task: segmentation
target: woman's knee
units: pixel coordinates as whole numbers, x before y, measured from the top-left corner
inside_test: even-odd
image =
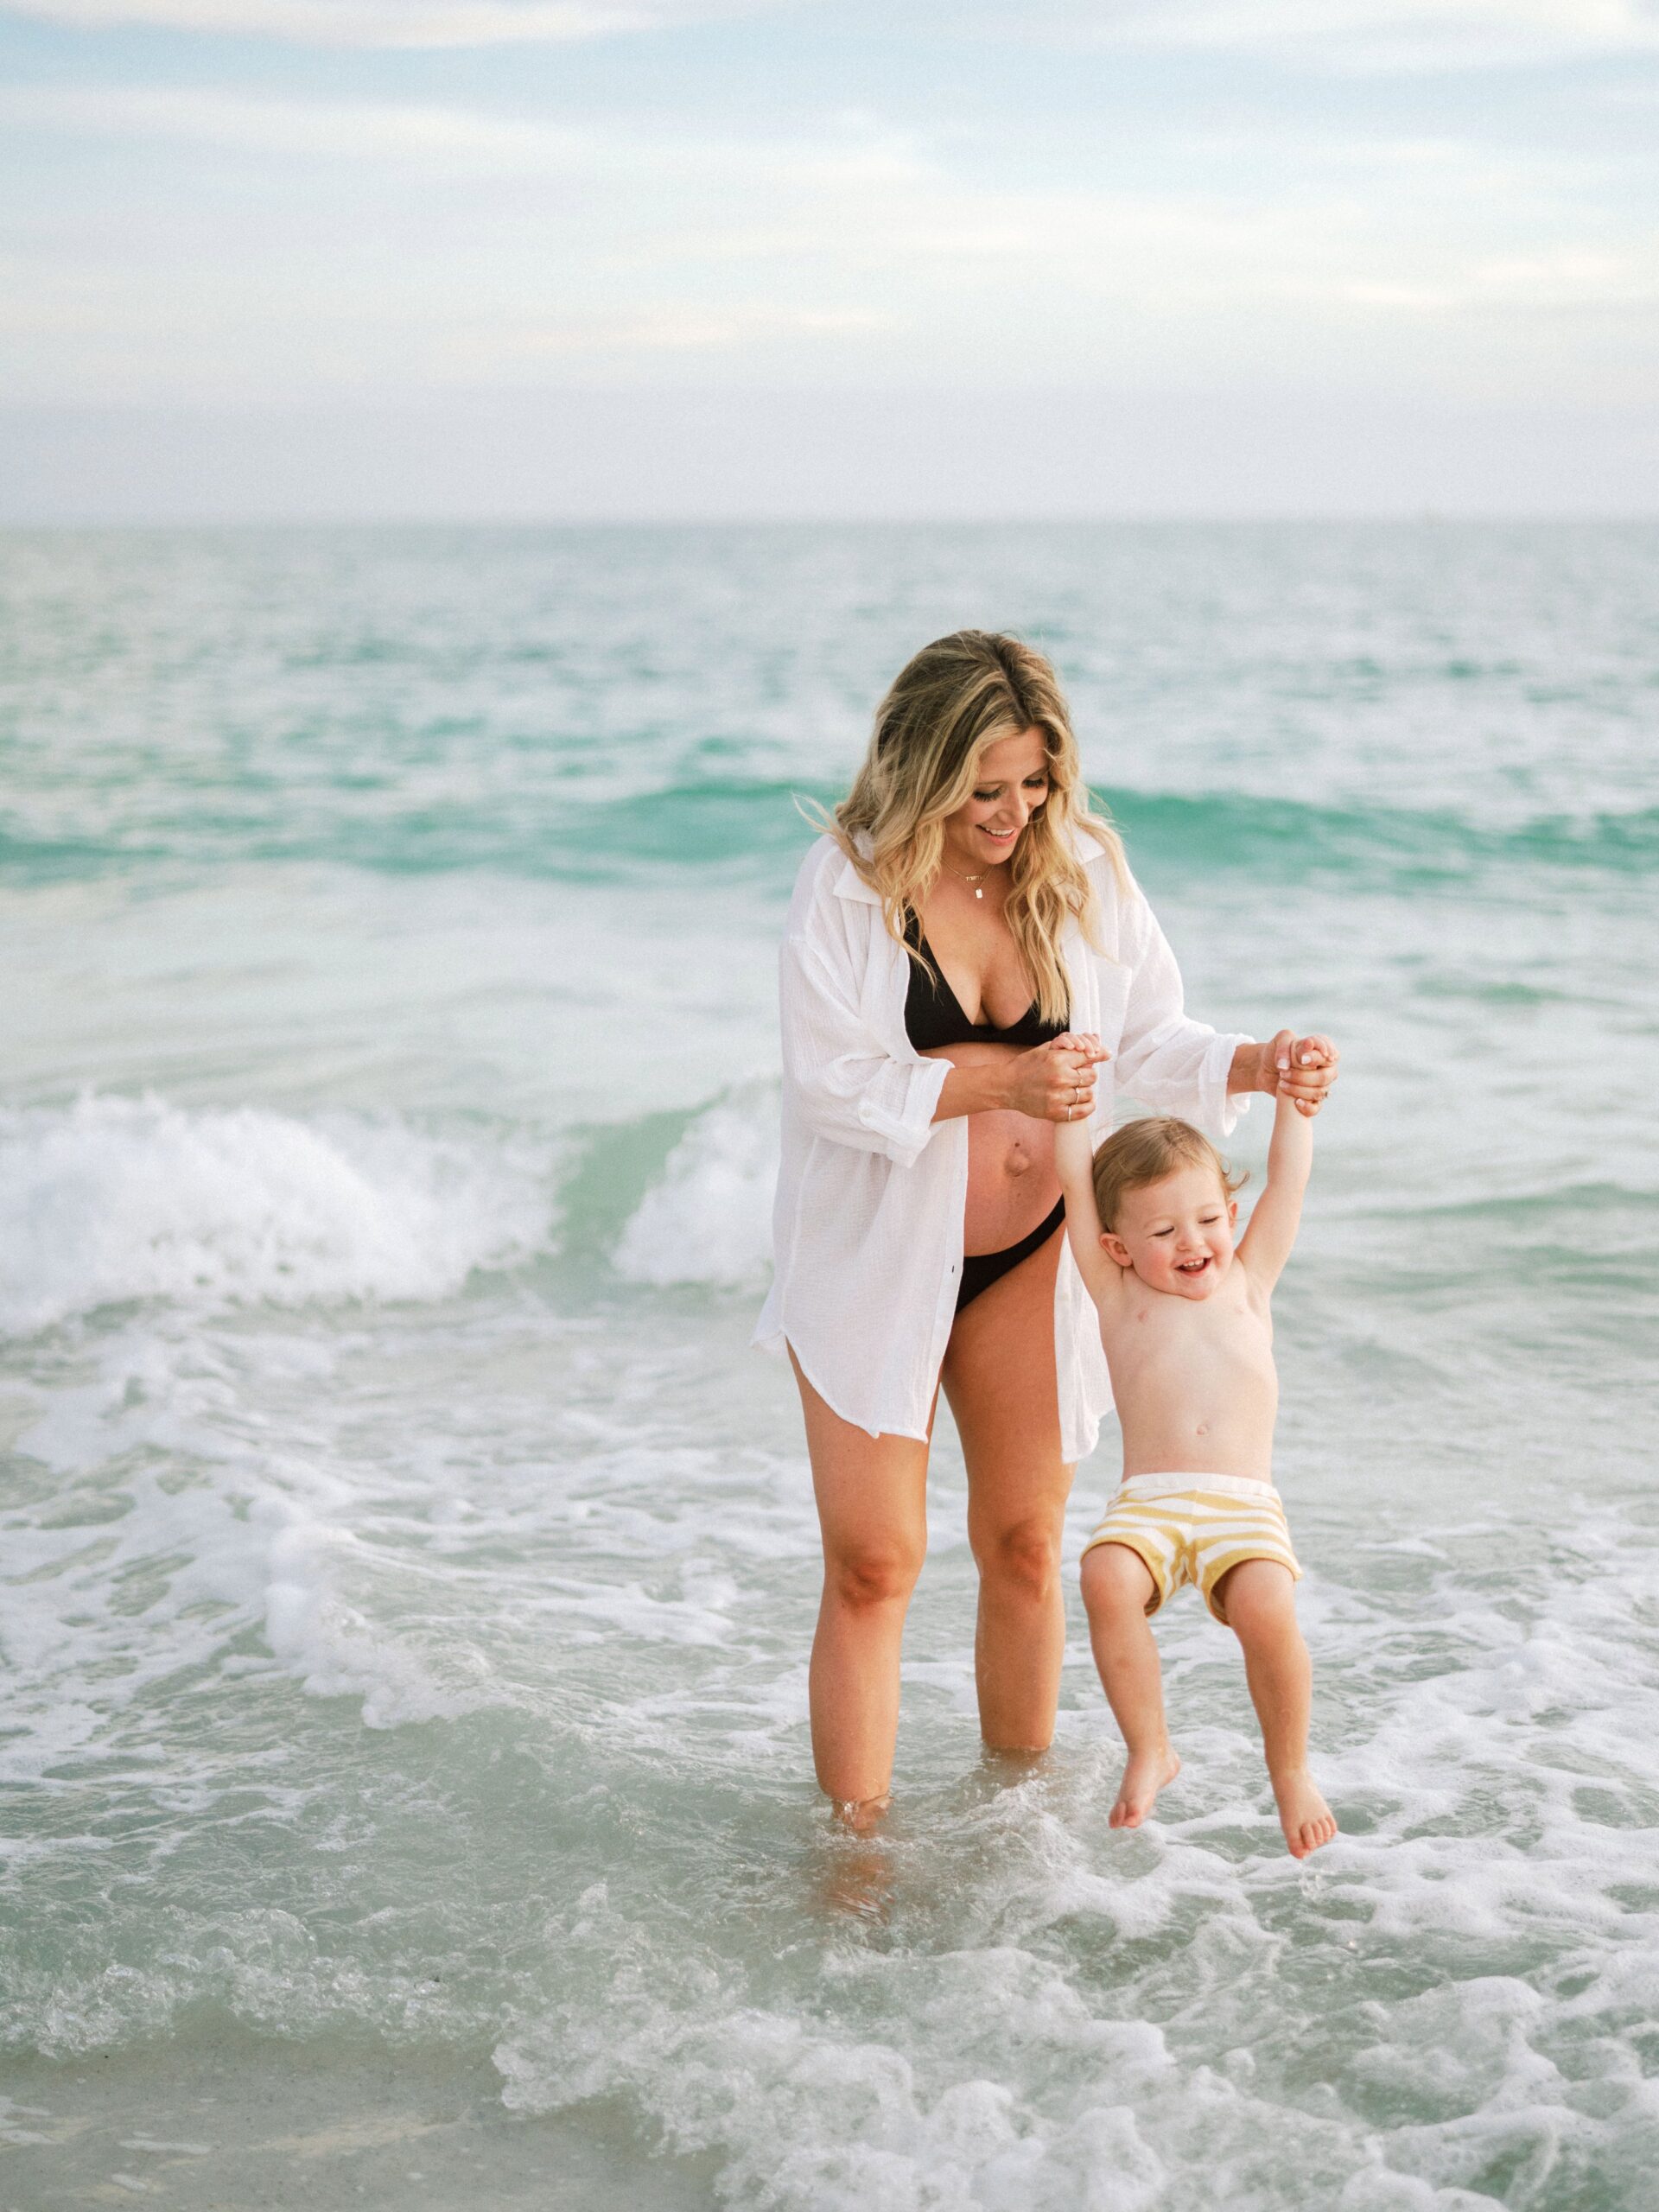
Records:
[[[992,1583],[1007,1592],[1032,1599],[1048,1599],[1058,1586],[1064,1522],[1058,1515],[1030,1515],[975,1534],[973,1546],[982,1580]]]
[[[923,1563],[924,1548],[894,1541],[877,1541],[840,1547],[825,1555],[825,1594],[847,1612],[866,1613],[908,1604]]]

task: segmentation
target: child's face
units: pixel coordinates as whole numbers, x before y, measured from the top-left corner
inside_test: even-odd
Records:
[[[1135,1188],[1122,1195],[1113,1230],[1103,1233],[1102,1244],[1117,1265],[1130,1268],[1149,1287],[1197,1301],[1211,1295],[1232,1264],[1236,1206],[1211,1168],[1196,1165],[1182,1167],[1157,1182]]]

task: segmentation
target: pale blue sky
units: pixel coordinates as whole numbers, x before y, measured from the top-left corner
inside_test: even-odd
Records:
[[[10,514],[1045,512],[1649,510],[1659,507],[1659,15],[1648,0],[1321,0],[1103,5],[1094,0],[703,6],[678,0],[0,0],[0,452]]]

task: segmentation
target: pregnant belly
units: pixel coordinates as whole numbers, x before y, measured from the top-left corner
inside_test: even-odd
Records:
[[[1013,1111],[992,1110],[968,1116],[969,1169],[964,1220],[964,1252],[969,1255],[995,1252],[1019,1242],[1046,1217],[1061,1195],[1053,1161],[1052,1125]],[[976,1042],[938,1049],[926,1056],[946,1058],[960,1067],[1015,1055],[1018,1047]]]

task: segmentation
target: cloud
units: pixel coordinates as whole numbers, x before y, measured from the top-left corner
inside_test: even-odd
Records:
[[[588,128],[429,102],[295,99],[197,86],[90,85],[0,87],[0,120],[15,129],[119,138],[149,138],[315,162],[399,165],[442,177],[456,174],[550,178],[577,175],[597,182],[632,179],[647,187],[696,178],[825,193],[899,188],[927,172],[913,139],[866,131],[778,140],[698,137],[668,131]]]
[[[1479,262],[1470,273],[1469,295],[1471,302],[1535,308],[1573,308],[1582,307],[1650,307],[1659,302],[1659,256],[1650,253],[1645,267],[1630,257],[1591,249],[1569,249],[1554,252],[1503,256]]]
[[[556,43],[617,35],[752,12],[741,0],[5,0],[5,10],[85,30],[141,27],[244,38],[264,38],[320,47],[390,50],[480,47],[513,43]]]
[[[445,367],[454,376],[493,375],[507,367],[556,359],[723,353],[777,339],[804,334],[862,335],[885,327],[885,318],[867,308],[825,309],[741,302],[715,308],[698,304],[664,307],[627,315],[600,315],[513,330],[497,329],[450,344]]]
[[[1287,282],[1289,270],[1321,257],[1345,220],[1320,194],[1300,209],[1261,208],[1246,200],[1139,194],[1076,185],[1028,188],[965,177],[917,138],[868,130],[770,139],[696,137],[566,125],[437,104],[290,99],[199,86],[52,86],[0,89],[0,123],[103,137],[153,138],[290,160],[303,170],[334,164],[397,172],[400,193],[412,176],[437,182],[519,178],[569,187],[557,203],[578,224],[590,272],[736,263],[842,273],[859,282],[874,271],[950,294],[1011,281],[1042,283],[1059,274],[1092,296],[1128,288],[1174,302],[1196,293],[1216,298]]]
[[[381,102],[302,101],[245,95],[212,87],[126,86],[39,86],[0,89],[0,117],[13,127],[99,137],[162,138],[230,149],[283,155],[302,159],[393,160],[446,168],[456,164],[547,168],[574,155],[582,135],[550,125],[442,106]]]
[[[934,35],[1191,53],[1255,51],[1282,56],[1304,70],[1430,72],[1540,64],[1581,56],[1659,54],[1659,16],[1649,0],[905,0],[875,9],[866,0],[839,0],[835,19],[845,34],[867,39],[898,29]],[[804,0],[0,0],[0,10],[86,30],[141,27],[239,39],[263,38],[314,47],[377,50],[451,48],[589,41],[709,22],[804,13]]]
[[[943,120],[930,135],[845,111],[799,124],[768,115],[765,137],[718,131],[699,111],[553,119],[513,105],[266,94],[210,85],[56,84],[0,89],[0,126],[32,134],[18,170],[28,250],[11,276],[14,373],[30,391],[237,393],[775,378],[784,384],[927,378],[944,386],[1058,378],[1263,374],[1287,359],[1311,376],[1395,376],[1402,387],[1583,375],[1586,389],[1649,363],[1659,241],[1619,151],[1461,141],[1438,111],[1433,132],[1335,133],[1322,102],[1277,126],[1270,148],[1183,122],[1166,142],[1156,179],[1132,188],[1123,162],[1088,161],[1044,178],[982,161],[978,139]],[[82,137],[92,152],[52,145],[52,134]]]
[[[1659,54],[1659,16],[1649,0],[1032,0],[1017,10],[996,0],[956,0],[934,20],[1013,40],[1186,52],[1257,51],[1283,57],[1302,69],[1428,72],[1538,64],[1580,56]]]

